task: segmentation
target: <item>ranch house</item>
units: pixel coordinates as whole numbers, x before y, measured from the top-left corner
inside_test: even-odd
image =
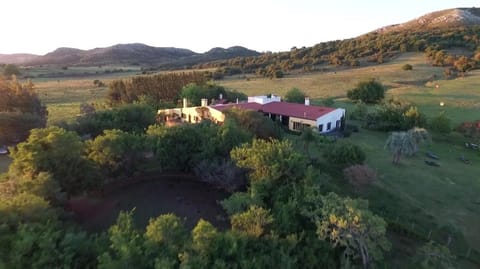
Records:
[[[320,133],[328,133],[337,130],[342,130],[345,123],[345,109],[325,107],[310,105],[310,101],[307,97],[304,104],[282,102],[279,96],[272,95],[270,96],[260,96],[248,97],[248,102],[242,102],[223,104],[222,103],[209,105],[207,99],[202,99],[201,106],[189,107],[186,99],[183,100],[183,107],[179,108],[159,110],[158,113],[164,116],[167,122],[173,121],[195,123],[199,122],[203,119],[209,119],[216,123],[222,124],[225,119],[224,111],[234,108],[243,109],[247,109],[257,111],[272,119],[288,127],[289,130],[296,131],[300,131],[306,127],[312,127]]]

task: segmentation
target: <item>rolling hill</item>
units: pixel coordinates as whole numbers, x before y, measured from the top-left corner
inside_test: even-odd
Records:
[[[41,57],[38,55],[22,53],[18,53],[20,54],[0,54],[0,63],[16,64],[21,65],[25,63],[30,62],[39,57]]]
[[[433,12],[412,20],[405,23],[388,26],[376,30],[376,32],[385,32],[396,31],[398,32],[415,30],[416,31],[428,30],[434,28],[466,27],[471,26],[480,25],[480,8],[456,8],[454,9],[450,9]]]
[[[480,8],[455,8],[430,13],[413,20],[400,24],[383,27],[354,38],[319,43],[311,47],[293,48],[289,51],[266,54],[256,57],[250,57],[220,61],[204,64],[198,67],[223,68],[233,68],[240,69],[244,73],[254,73],[268,77],[273,77],[277,71],[289,72],[293,70],[316,70],[325,68],[325,65],[349,67],[356,67],[384,63],[399,53],[408,52],[415,52],[436,51],[461,48],[462,54],[470,57],[480,47]]]
[[[205,53],[196,53],[190,50],[170,47],[154,47],[143,44],[135,43],[133,44],[118,44],[113,46],[88,50],[83,50],[72,48],[59,48],[42,56],[27,54],[0,55],[0,63],[11,63],[34,66],[45,65],[68,66],[87,66],[106,65],[125,64],[157,67],[161,67],[169,65],[179,66],[187,64],[196,64],[208,61],[222,60],[237,57],[256,56],[261,54],[243,47],[237,46],[225,49],[223,48],[215,48]]]

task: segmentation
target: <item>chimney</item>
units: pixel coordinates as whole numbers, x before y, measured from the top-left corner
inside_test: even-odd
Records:
[[[239,99],[237,97],[236,99],[236,103],[238,104],[239,103]]]
[[[219,100],[223,100],[223,94],[221,92],[219,95]]]
[[[183,108],[187,108],[188,107],[188,103],[187,98],[183,98]]]
[[[309,97],[305,97],[305,106],[309,106],[310,104],[310,102]]]
[[[204,98],[202,98],[201,101],[201,105],[202,107],[206,107],[208,104],[208,99]]]

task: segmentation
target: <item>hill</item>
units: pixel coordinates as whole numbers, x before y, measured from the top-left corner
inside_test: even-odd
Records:
[[[430,13],[413,20],[409,21],[405,23],[393,25],[378,29],[376,32],[403,31],[412,31],[419,30],[423,31],[434,28],[445,28],[480,25],[480,8],[457,8],[455,9],[449,9]]]
[[[317,44],[312,47],[292,48],[290,51],[264,54],[258,57],[247,57],[240,59],[232,59],[225,61],[219,61],[201,65],[197,67],[203,68],[207,67],[224,69],[233,68],[240,69],[244,73],[254,73],[268,77],[274,77],[277,71],[288,72],[294,70],[302,69],[308,71],[321,69],[325,65],[357,67],[386,62],[400,52],[435,52],[446,49],[461,48],[465,55],[472,55],[480,46],[480,8],[456,8],[430,13],[406,23],[384,27],[357,37],[349,39],[325,42]]]
[[[42,56],[24,54],[12,55],[0,55],[0,63],[12,63],[35,66],[44,65],[69,66],[87,66],[106,65],[125,64],[157,67],[172,66],[176,67],[188,64],[196,64],[207,61],[222,60],[236,57],[257,56],[258,52],[237,46],[225,49],[221,48],[215,48],[205,53],[196,53],[187,49],[168,47],[154,47],[143,44],[135,43],[133,44],[118,44],[113,46],[88,50],[83,50],[72,48],[59,48]]]
[[[38,55],[22,53],[18,53],[20,54],[0,54],[0,63],[9,64],[18,64],[20,65],[25,63],[30,62],[39,57],[41,57]]]

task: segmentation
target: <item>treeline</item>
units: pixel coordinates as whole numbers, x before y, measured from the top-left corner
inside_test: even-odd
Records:
[[[174,73],[160,74],[149,76],[136,76],[127,80],[115,80],[111,82],[107,96],[108,102],[112,105],[131,103],[138,101],[142,98],[146,97],[156,104],[167,103],[176,103],[176,101],[182,88],[190,83],[194,83],[198,85],[202,85],[206,83],[207,79],[204,73],[200,72],[183,72],[181,73]]]
[[[454,27],[446,29],[410,30],[399,32],[372,32],[353,39],[339,40],[320,43],[312,47],[292,48],[289,52],[267,53],[257,57],[238,57],[233,59],[198,65],[194,68],[218,68],[217,72],[227,75],[242,73],[254,73],[265,77],[273,76],[278,71],[287,72],[297,69],[302,69],[308,71],[317,69],[320,64],[327,64],[338,66],[358,66],[369,62],[376,63],[381,63],[387,60],[398,52],[423,52],[428,48],[439,50],[454,48],[464,48],[469,51],[474,51],[480,47],[480,26],[471,27]]]
[[[22,84],[15,79],[14,75],[11,80],[0,76],[0,144],[10,143],[22,140],[26,138],[30,129],[37,128],[45,126],[47,117],[47,111],[45,106],[41,104],[40,100],[34,88],[33,83],[29,82]]]

